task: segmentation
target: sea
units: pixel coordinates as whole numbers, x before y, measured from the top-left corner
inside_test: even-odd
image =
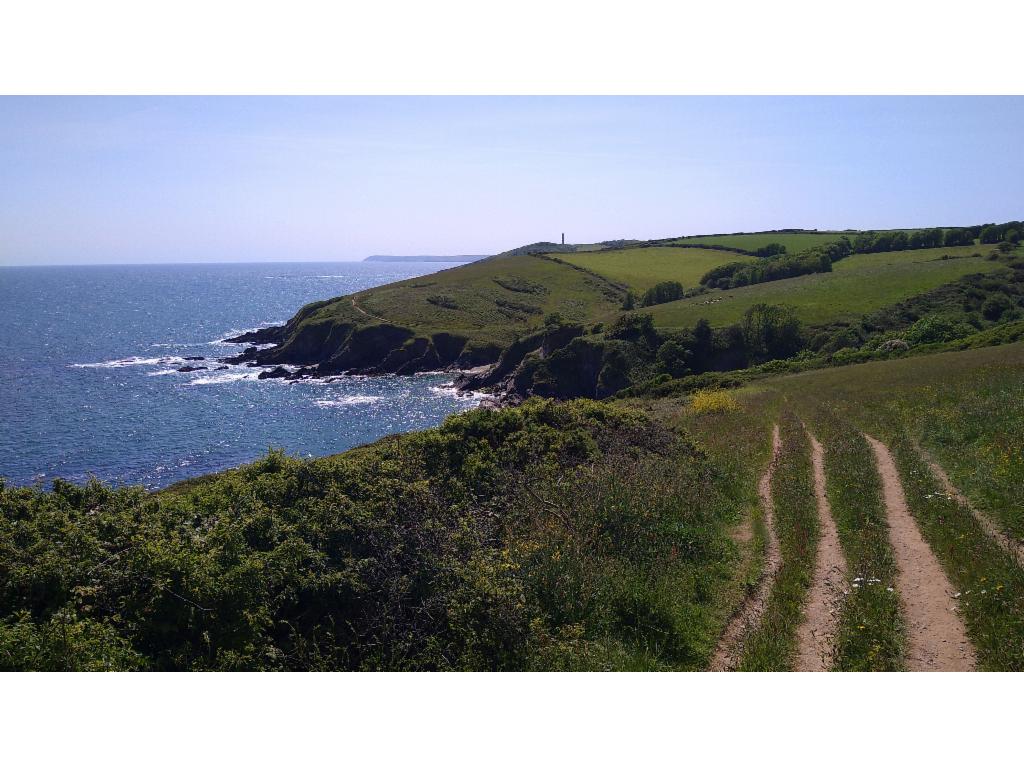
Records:
[[[234,366],[221,370],[216,358],[239,353],[243,346],[223,343],[224,338],[259,327],[284,323],[304,304],[456,266],[437,262],[347,262],[114,266],[0,267],[0,477],[9,485],[49,485],[55,477],[82,483],[92,477],[116,486],[140,485],[153,490],[180,480],[250,462],[275,447],[299,457],[330,455],[390,434],[436,426],[448,415],[480,405],[477,397],[456,394],[450,373],[409,376],[357,376],[293,382],[257,378],[260,369]],[[187,365],[206,369],[179,373]]]

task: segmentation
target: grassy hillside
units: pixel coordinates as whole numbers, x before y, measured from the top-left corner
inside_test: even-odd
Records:
[[[712,268],[724,264],[739,261],[751,261],[754,257],[731,252],[693,248],[652,247],[569,254],[561,256],[563,260],[586,268],[641,292],[662,281],[675,280],[690,288],[697,286],[702,276]]]
[[[837,240],[841,237],[852,233],[833,232],[823,233],[769,233],[698,236],[679,238],[668,242],[692,245],[707,244],[737,248],[748,251],[753,251],[773,243],[784,245],[789,253],[797,253],[812,247],[826,244]]]
[[[485,331],[506,336],[518,327],[537,325],[544,314],[557,311],[569,320],[582,321],[609,316],[622,302],[623,289],[611,282],[570,267],[558,260],[563,257],[515,256],[489,259],[463,267],[368,290],[354,295],[358,306],[367,312],[390,322],[426,330],[448,330]]]
[[[738,322],[749,308],[760,303],[791,305],[803,322],[813,325],[821,325],[843,320],[850,320],[952,281],[967,274],[990,271],[998,267],[997,263],[975,255],[990,250],[973,246],[871,254],[855,254],[835,263],[832,272],[814,274],[706,294],[645,309],[659,327],[688,328],[704,317],[716,327]]]

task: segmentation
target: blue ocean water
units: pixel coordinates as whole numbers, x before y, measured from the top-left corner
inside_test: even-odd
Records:
[[[48,483],[54,476],[82,482],[91,475],[114,484],[140,484],[151,488],[251,461],[273,446],[300,456],[328,455],[391,433],[437,425],[447,414],[476,406],[476,399],[454,395],[448,375],[346,377],[331,381],[256,380],[259,370],[237,365],[222,371],[214,358],[237,353],[242,348],[219,340],[242,331],[286,321],[302,304],[444,269],[451,263],[351,263],[245,264],[0,268],[0,476],[15,484]],[[207,370],[179,374],[176,369],[186,365],[207,366]],[[203,356],[205,361],[184,361],[187,356]]]

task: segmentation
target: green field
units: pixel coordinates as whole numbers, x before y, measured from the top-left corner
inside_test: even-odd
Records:
[[[812,247],[836,241],[845,234],[851,237],[857,233],[827,232],[829,233],[795,233],[791,234],[775,233],[761,233],[722,235],[696,236],[681,238],[671,241],[675,243],[718,245],[752,251],[773,243],[783,244],[791,255]]]
[[[701,277],[712,268],[727,263],[739,261],[748,261],[755,258],[732,252],[691,248],[651,247],[560,255],[563,260],[587,268],[618,282],[623,283],[641,292],[660,282],[672,280],[682,283],[684,287],[691,288],[697,286]]]
[[[955,280],[967,274],[992,271],[999,263],[971,256],[980,250],[974,246],[873,254],[855,254],[836,263],[832,273],[820,273],[711,293],[656,306],[642,311],[650,313],[658,327],[675,328],[691,328],[700,318],[706,318],[715,326],[724,326],[738,321],[746,310],[759,303],[792,305],[800,319],[811,325],[821,325],[837,321],[853,319]]]

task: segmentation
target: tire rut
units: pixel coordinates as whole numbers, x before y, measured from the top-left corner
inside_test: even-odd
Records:
[[[908,508],[905,495],[894,460],[887,446],[870,436],[865,435],[875,454],[877,469],[882,480],[883,495],[888,517],[890,539],[896,560],[897,572],[896,584],[907,627],[908,648],[906,661],[909,671],[969,671],[975,668],[976,658],[962,621],[956,610],[956,601],[952,596],[954,591],[939,562],[923,537]]]
[[[709,667],[709,671],[730,671],[738,665],[742,652],[743,641],[758,625],[765,610],[773,583],[781,565],[781,551],[774,525],[774,506],[771,493],[771,482],[782,448],[780,428],[777,424],[773,426],[771,459],[759,482],[758,493],[764,516],[766,534],[765,549],[765,566],[755,589],[741,604],[731,619],[721,637]]]
[[[944,470],[931,455],[920,446],[915,446],[917,450],[943,489],[946,495],[970,512],[987,536],[1006,552],[1014,558],[1018,565],[1024,566],[1024,544],[1008,536],[991,517],[977,508],[953,483]]]
[[[799,671],[825,671],[831,668],[847,576],[847,565],[827,496],[823,448],[814,435],[807,431],[812,450],[812,464],[820,534],[811,585],[803,620],[796,633],[798,647],[794,670]]]

